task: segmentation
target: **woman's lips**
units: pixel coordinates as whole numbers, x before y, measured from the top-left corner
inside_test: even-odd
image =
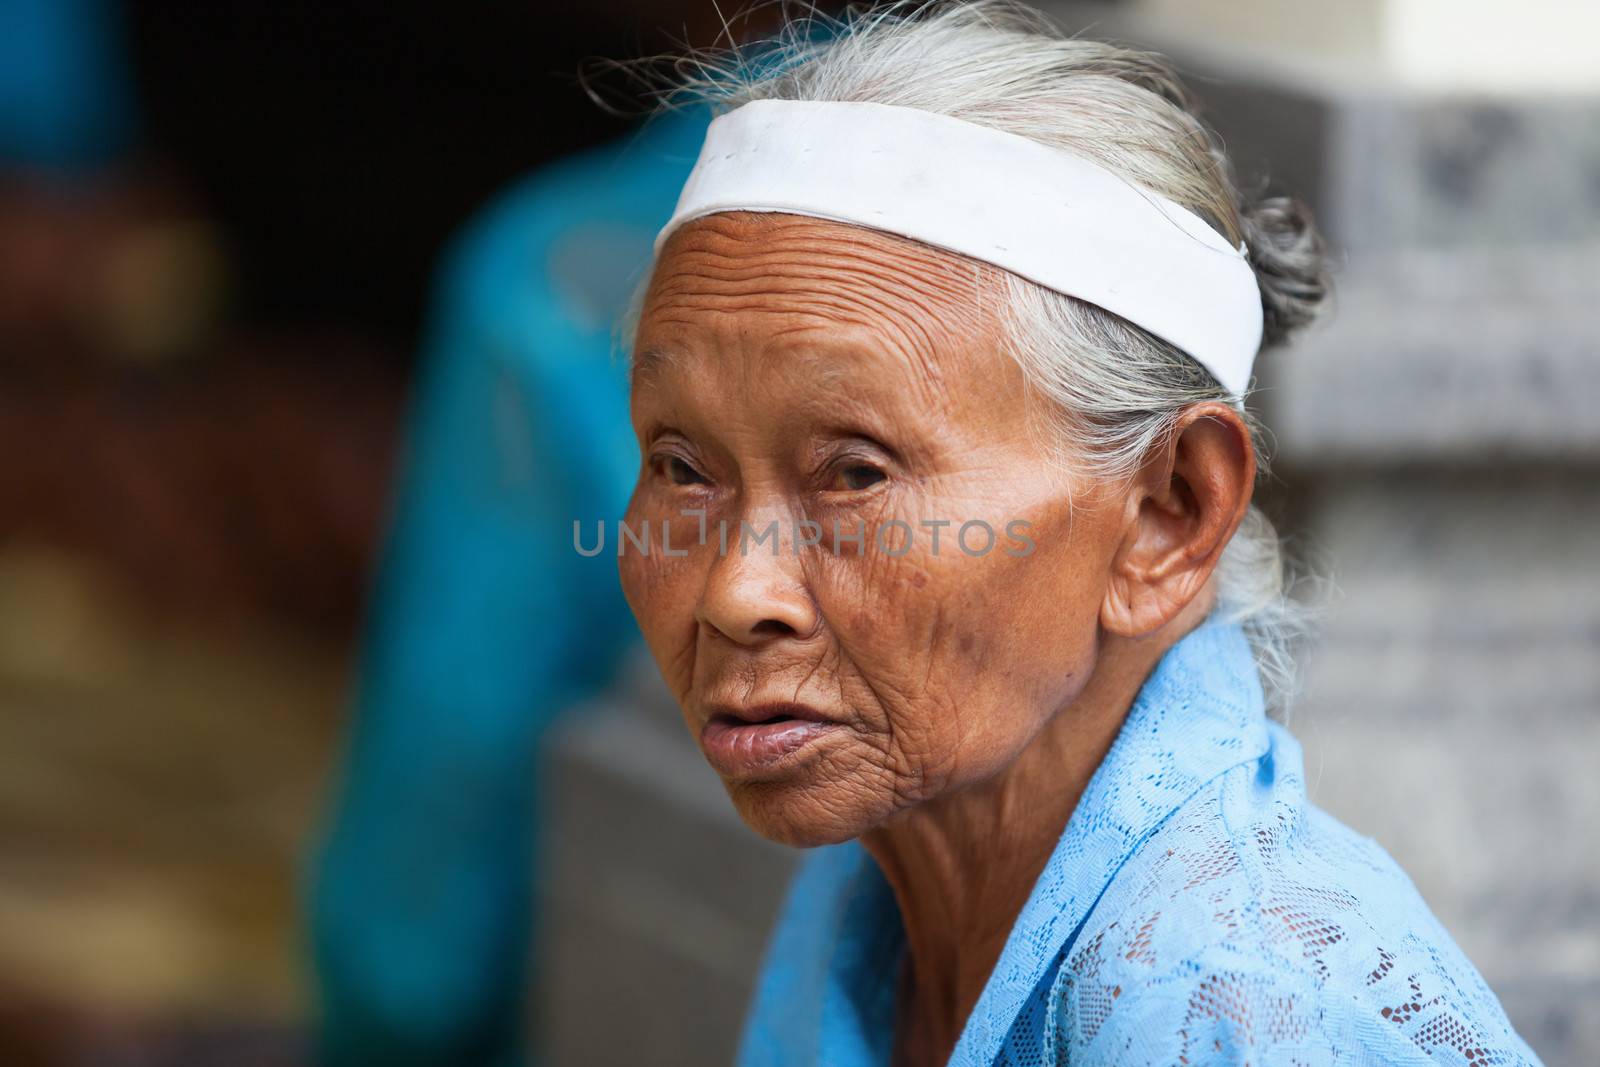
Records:
[[[839,723],[778,712],[756,720],[753,712],[714,714],[701,731],[700,744],[708,760],[723,777],[736,778],[749,777],[760,772],[776,770],[800,760],[801,750],[840,727]]]

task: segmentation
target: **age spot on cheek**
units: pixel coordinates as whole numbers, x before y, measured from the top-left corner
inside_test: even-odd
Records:
[[[992,670],[990,662],[993,654],[993,644],[980,634],[965,630],[956,639],[956,646],[961,657],[976,670]]]

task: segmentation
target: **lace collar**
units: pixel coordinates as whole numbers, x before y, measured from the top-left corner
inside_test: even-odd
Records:
[[[1258,759],[1268,751],[1269,738],[1259,677],[1248,642],[1239,626],[1211,619],[1183,638],[1167,652],[1141,690],[1107,756],[1089,782],[1054,851],[1014,924],[1001,956],[962,1033],[951,1063],[989,1065],[1031,996],[1054,972],[1088,913],[1123,864],[1162,822],[1206,783],[1235,766]]]

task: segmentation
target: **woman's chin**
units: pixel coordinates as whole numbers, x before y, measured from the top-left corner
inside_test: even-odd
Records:
[[[743,821],[762,837],[790,847],[809,848],[841,843],[858,837],[882,820],[882,816],[861,811],[859,797],[845,796],[837,786],[820,788],[799,783],[758,782],[736,783],[724,781],[724,785]]]

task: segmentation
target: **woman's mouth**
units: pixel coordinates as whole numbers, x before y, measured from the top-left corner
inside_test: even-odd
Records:
[[[803,751],[822,738],[841,728],[841,724],[827,719],[812,709],[797,705],[770,705],[760,707],[720,710],[707,721],[700,734],[701,747],[714,769],[725,778],[749,778],[784,769],[805,758]]]

